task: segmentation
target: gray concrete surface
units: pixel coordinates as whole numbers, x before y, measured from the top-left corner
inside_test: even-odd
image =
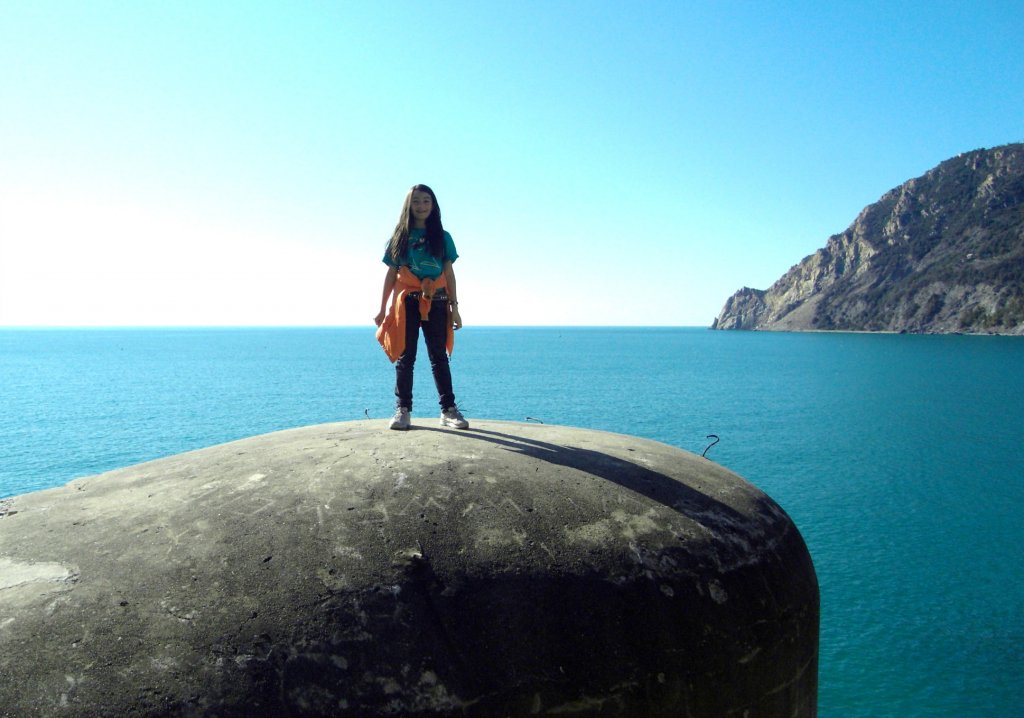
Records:
[[[182,454],[6,500],[0,508],[0,714],[6,716],[370,716],[389,715],[814,716],[816,711],[819,597],[814,570],[803,540],[785,513],[757,488],[708,460],[647,439],[556,426],[479,421],[460,433],[417,422],[411,432],[389,432],[381,420],[303,427]]]

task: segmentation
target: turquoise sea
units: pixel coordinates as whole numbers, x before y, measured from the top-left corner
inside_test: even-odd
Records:
[[[822,594],[819,709],[824,718],[1024,715],[1024,338],[945,336],[721,332],[688,328],[470,328],[459,332],[452,366],[457,397],[468,418],[527,419],[642,435],[701,454],[713,433],[721,439],[706,455],[764,489],[785,508],[800,529],[814,559]],[[269,431],[315,423],[390,416],[394,373],[368,328],[305,329],[0,330],[0,497],[61,485],[73,478]],[[424,352],[418,366],[414,421],[434,421],[438,410]]]

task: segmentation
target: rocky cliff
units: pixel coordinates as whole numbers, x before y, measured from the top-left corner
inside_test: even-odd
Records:
[[[964,153],[886,193],[875,203],[865,208],[845,232],[832,236],[823,247],[794,266],[767,290],[743,288],[729,298],[711,327],[717,329],[814,330],[1024,334],[1024,143]]]

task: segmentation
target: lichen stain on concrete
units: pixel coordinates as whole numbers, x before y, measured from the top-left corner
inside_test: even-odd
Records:
[[[659,513],[652,508],[640,515],[631,514],[618,510],[612,512],[612,518],[619,526],[620,536],[625,539],[631,540],[663,530],[662,526],[657,520]]]
[[[239,490],[245,491],[255,489],[266,477],[266,475],[261,473],[255,473],[248,477],[244,483],[239,485]]]
[[[404,472],[399,472],[395,478],[395,480],[393,488],[393,492],[397,493],[399,491],[404,487],[406,482],[408,479],[408,475]]]
[[[42,563],[20,562],[0,557],[0,591],[32,583],[53,583],[62,585],[51,590],[57,590],[69,583],[73,583],[78,577],[77,571],[56,563]]]
[[[604,545],[614,537],[615,533],[610,519],[605,518],[591,523],[582,525],[565,531],[568,543],[572,545],[582,544],[597,545]]]
[[[571,544],[604,544],[617,537],[629,541],[667,530],[659,520],[659,513],[655,508],[650,508],[642,514],[634,514],[619,510],[612,511],[610,518],[605,518],[567,530],[566,535]]]
[[[527,536],[527,532],[514,529],[506,529],[499,527],[482,527],[475,536],[474,547],[478,549],[487,548],[494,548],[514,546],[521,547],[525,545]]]
[[[724,604],[728,599],[728,593],[716,579],[708,583],[708,591],[713,601],[718,604]]]

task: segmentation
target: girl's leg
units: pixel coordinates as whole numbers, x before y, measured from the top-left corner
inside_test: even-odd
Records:
[[[411,410],[413,397],[413,374],[418,345],[420,321],[418,303],[415,298],[406,298],[406,319],[405,348],[402,354],[395,363],[396,379],[395,389],[396,407],[404,407]]]
[[[433,375],[439,398],[439,403],[442,410],[455,406],[455,401],[448,357],[446,351],[447,329],[447,303],[443,301],[433,301],[428,322],[422,324],[423,332]]]

